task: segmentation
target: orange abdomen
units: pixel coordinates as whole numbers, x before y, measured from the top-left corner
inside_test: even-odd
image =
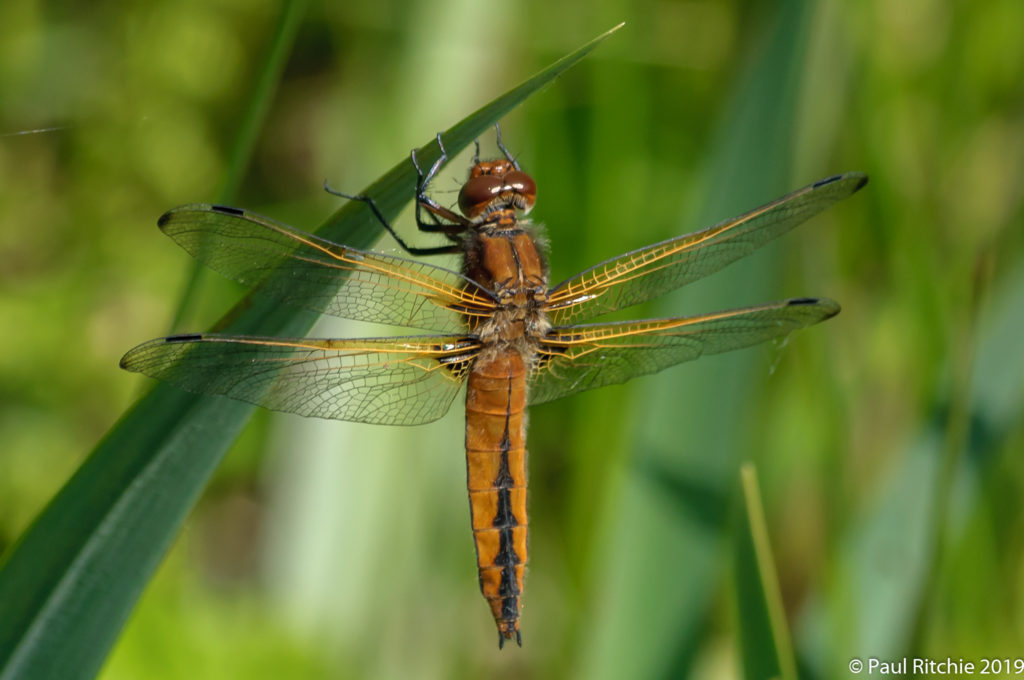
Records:
[[[468,379],[466,418],[467,479],[481,590],[490,606],[500,634],[499,643],[514,637],[519,642],[519,614],[524,572],[527,560],[526,461],[525,439],[526,371],[522,357],[511,348],[492,355],[487,355],[477,360]]]

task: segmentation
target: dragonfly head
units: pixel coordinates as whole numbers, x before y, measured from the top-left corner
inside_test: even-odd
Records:
[[[471,170],[469,179],[463,186],[459,195],[459,206],[462,213],[468,218],[472,219],[499,210],[511,208],[522,211],[525,215],[533,208],[536,197],[536,186],[534,180],[526,173],[517,169],[509,160],[499,160],[478,162]]]

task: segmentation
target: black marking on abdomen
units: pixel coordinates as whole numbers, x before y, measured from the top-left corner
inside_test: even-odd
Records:
[[[518,560],[510,541],[511,537],[508,529],[518,525],[511,507],[510,487],[514,485],[515,481],[511,474],[509,467],[509,454],[511,447],[510,429],[512,380],[510,376],[508,383],[508,392],[506,408],[504,431],[500,446],[500,462],[498,472],[493,482],[494,487],[498,494],[498,506],[492,525],[502,529],[501,536],[501,550],[499,554],[499,559],[508,551]]]
[[[511,447],[510,430],[510,414],[507,410],[505,427],[503,437],[500,446],[501,456],[499,470],[494,482],[494,487],[501,489],[506,489],[514,483],[509,468],[509,462],[508,455]],[[511,379],[510,382],[510,388],[509,392],[511,392]]]
[[[515,550],[513,529],[518,523],[512,510],[510,487],[516,482],[509,471],[509,454],[511,447],[510,429],[512,381],[510,376],[508,386],[508,393],[504,433],[500,446],[501,456],[499,470],[494,482],[498,495],[498,506],[492,525],[499,529],[499,550],[493,563],[502,567],[498,594],[502,597],[501,610],[502,618],[507,621],[518,620],[518,604],[517,599],[520,593],[516,575],[515,567],[522,560]]]
[[[502,550],[505,549],[504,542],[506,538],[506,533],[505,529],[510,529],[518,524],[511,507],[510,489],[506,488],[501,488],[498,492],[498,507],[492,525],[503,530],[501,535],[502,545]]]
[[[514,549],[512,542],[512,536],[511,527],[500,529],[499,536],[499,550],[497,556],[495,557],[494,564],[504,567],[510,567],[519,563],[519,558]],[[504,572],[501,586],[504,587]],[[500,593],[504,596],[504,592]]]
[[[517,597],[519,594],[518,587],[513,576],[506,581],[506,573],[514,574],[514,570],[511,567],[502,574],[501,592],[503,596],[501,613],[505,620],[514,620],[518,618],[518,608]]]

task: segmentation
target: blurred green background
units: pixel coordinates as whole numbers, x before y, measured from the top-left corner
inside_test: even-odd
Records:
[[[757,463],[784,603],[803,677],[846,677],[850,657],[1010,657],[1024,647],[1024,229],[1024,5],[1017,0],[868,2],[432,2],[310,4],[236,203],[309,230],[338,206],[320,184],[357,192],[426,139],[615,23],[628,24],[594,53],[503,121],[504,139],[540,186],[534,218],[548,227],[554,282],[611,255],[714,223],[836,171],[863,170],[872,176],[866,189],[740,264],[628,316],[680,315],[809,294],[832,297],[845,308],[838,317],[778,345],[718,357],[531,410],[531,559],[523,616],[524,648],[498,652],[488,610],[478,591],[466,501],[461,407],[434,425],[405,429],[316,421],[259,412],[222,465],[131,617],[102,678],[545,677],[736,677],[740,672],[735,546],[740,461]],[[170,327],[191,269],[190,258],[154,227],[157,216],[177,204],[217,199],[228,157],[280,12],[277,2],[109,2],[87,10],[60,3],[4,3],[0,9],[0,548],[5,553],[146,384],[116,367],[127,348],[168,331],[204,330],[244,294],[239,286],[207,274],[185,319]],[[438,200],[452,202],[469,159],[465,154],[436,182]],[[329,319],[313,334],[346,337],[368,332],[358,325]]]

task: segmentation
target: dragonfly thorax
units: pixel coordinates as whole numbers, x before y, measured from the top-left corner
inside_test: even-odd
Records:
[[[537,364],[538,346],[542,339],[551,329],[551,325],[546,315],[532,305],[521,307],[500,308],[492,317],[475,329],[475,334],[481,345],[481,356],[487,356],[512,350],[521,356],[525,365],[531,367]]]

